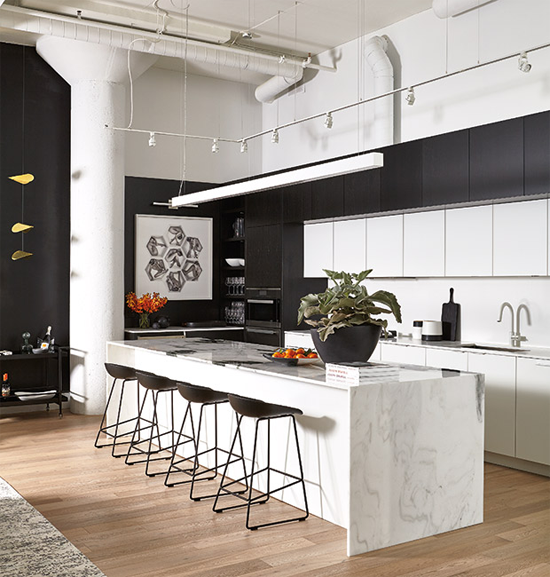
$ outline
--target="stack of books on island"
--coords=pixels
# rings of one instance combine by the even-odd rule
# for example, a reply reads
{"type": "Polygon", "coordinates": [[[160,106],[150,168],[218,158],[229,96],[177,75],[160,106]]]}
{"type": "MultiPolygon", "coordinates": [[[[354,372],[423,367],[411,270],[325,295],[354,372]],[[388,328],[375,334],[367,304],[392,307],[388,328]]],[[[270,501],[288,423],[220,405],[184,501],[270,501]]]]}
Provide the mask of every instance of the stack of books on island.
{"type": "Polygon", "coordinates": [[[394,365],[389,365],[380,363],[366,362],[354,362],[350,363],[330,363],[326,364],[326,382],[329,383],[347,385],[355,385],[378,382],[376,383],[395,381],[399,380],[399,367],[394,365]]]}

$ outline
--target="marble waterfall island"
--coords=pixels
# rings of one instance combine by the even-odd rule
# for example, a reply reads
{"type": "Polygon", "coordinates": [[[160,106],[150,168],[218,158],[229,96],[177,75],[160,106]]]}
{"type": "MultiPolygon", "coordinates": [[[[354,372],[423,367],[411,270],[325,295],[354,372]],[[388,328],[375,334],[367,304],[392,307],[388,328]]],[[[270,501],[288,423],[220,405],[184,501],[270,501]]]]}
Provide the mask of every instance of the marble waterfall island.
{"type": "MultiPolygon", "coordinates": [[[[323,363],[304,366],[285,366],[266,359],[262,354],[273,351],[270,347],[255,344],[197,338],[120,341],[107,343],[107,360],[171,378],[301,409],[304,415],[297,418],[310,513],[346,528],[348,555],[354,555],[481,523],[483,519],[483,456],[484,384],[482,375],[412,366],[399,366],[394,380],[385,382],[374,379],[355,385],[327,382],[323,363]]],[[[291,431],[284,424],[272,430],[272,462],[287,466],[287,448],[291,431]]],[[[234,419],[228,406],[219,412],[221,430],[233,431],[234,419]]],[[[299,496],[290,489],[277,498],[300,507],[299,496]]],[[[177,399],[176,412],[182,418],[185,407],[182,399],[177,399]]],[[[246,434],[245,445],[252,442],[251,428],[246,434]]]]}

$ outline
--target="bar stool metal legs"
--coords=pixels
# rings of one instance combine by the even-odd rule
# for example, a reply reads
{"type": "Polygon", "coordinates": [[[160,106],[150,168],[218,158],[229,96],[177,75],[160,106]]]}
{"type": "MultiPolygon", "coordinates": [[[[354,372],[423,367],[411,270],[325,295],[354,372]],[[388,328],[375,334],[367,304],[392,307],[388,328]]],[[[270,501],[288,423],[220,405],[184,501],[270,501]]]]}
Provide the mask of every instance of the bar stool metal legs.
{"type": "Polygon", "coordinates": [[[175,450],[165,481],[165,485],[170,487],[187,483],[191,483],[190,498],[196,501],[215,497],[217,493],[197,496],[195,492],[195,483],[214,480],[218,475],[218,471],[222,468],[238,462],[242,462],[243,470],[246,476],[243,454],[242,440],[239,431],[240,456],[234,454],[234,460],[230,459],[229,451],[220,447],[218,443],[218,405],[224,404],[228,402],[227,394],[204,387],[199,387],[186,383],[177,383],[178,391],[188,402],[187,408],[175,449],[193,441],[194,454],[189,457],[178,458],[175,450]],[[204,414],[207,407],[214,407],[214,445],[200,452],[199,447],[204,420],[204,414]],[[192,403],[200,403],[200,409],[198,427],[195,433],[191,408],[192,403]],[[210,467],[200,467],[199,459],[210,454],[214,455],[214,465],[210,467]],[[170,476],[180,472],[188,473],[189,478],[177,482],[171,481],[170,476]],[[182,434],[188,417],[190,417],[192,436],[182,434]],[[192,461],[192,469],[182,469],[181,465],[192,461]],[[221,463],[219,457],[221,452],[227,456],[221,463]]]}
{"type": "MultiPolygon", "coordinates": [[[[94,445],[97,448],[112,447],[111,454],[116,458],[124,456],[127,452],[116,454],[116,447],[120,445],[126,445],[130,443],[129,437],[134,433],[134,427],[124,432],[119,432],[122,427],[138,420],[137,416],[121,421],[121,412],[123,404],[125,388],[127,382],[136,380],[135,370],[133,368],[111,363],[105,363],[105,367],[108,373],[113,379],[108,398],[94,445]],[[118,380],[122,380],[116,420],[112,425],[105,425],[107,414],[118,380]],[[102,443],[100,441],[101,433],[110,438],[108,442],[102,443]],[[126,441],[119,441],[125,437],[126,441]]],[[[138,397],[137,406],[139,414],[139,386],[138,389],[138,397]]]]}
{"type": "Polygon", "coordinates": [[[167,378],[137,371],[138,383],[146,389],[139,411],[137,424],[134,430],[124,462],[129,465],[140,463],[146,463],[145,474],[150,477],[161,475],[166,475],[166,470],[150,472],[150,466],[152,462],[171,459],[175,448],[175,435],[173,397],[175,389],[175,383],[167,378]],[[158,397],[159,393],[170,393],[171,429],[161,433],[159,428],[158,411],[158,397]],[[153,405],[151,420],[147,421],[143,418],[146,401],[150,397],[153,405]],[[169,437],[169,445],[162,448],[162,441],[164,437],[169,437]],[[150,431],[148,437],[144,439],[141,438],[141,433],[146,430],[150,431]],[[148,446],[145,449],[141,446],[144,442],[148,446]],[[149,422],[147,426],[142,426],[142,422],[149,422]],[[135,456],[144,457],[133,461],[135,456]],[[154,443],[157,448],[152,448],[154,443]]]}
{"type": "Polygon", "coordinates": [[[295,418],[294,414],[303,414],[299,409],[270,404],[229,394],[229,400],[232,406],[238,414],[238,423],[237,430],[234,436],[230,451],[231,458],[244,416],[256,418],[254,443],[251,473],[240,479],[227,481],[226,477],[227,471],[226,466],[213,507],[213,511],[218,512],[247,506],[246,527],[251,530],[296,521],[304,521],[309,515],[302,463],[295,418]],[[298,484],[302,487],[305,510],[304,514],[286,519],[256,524],[251,524],[250,515],[252,505],[263,504],[267,502],[271,495],[298,484]],[[271,467],[270,447],[271,443],[271,419],[288,418],[292,421],[300,475],[296,475],[271,467]],[[256,462],[258,451],[258,435],[260,423],[267,420],[267,466],[256,470],[256,462]],[[253,497],[254,479],[262,473],[267,473],[267,489],[253,497]],[[246,502],[245,503],[223,507],[218,505],[220,499],[227,495],[232,495],[246,502]],[[278,473],[286,479],[292,480],[276,488],[271,487],[271,472],[278,473]],[[244,481],[249,488],[246,496],[229,488],[244,481]]]}

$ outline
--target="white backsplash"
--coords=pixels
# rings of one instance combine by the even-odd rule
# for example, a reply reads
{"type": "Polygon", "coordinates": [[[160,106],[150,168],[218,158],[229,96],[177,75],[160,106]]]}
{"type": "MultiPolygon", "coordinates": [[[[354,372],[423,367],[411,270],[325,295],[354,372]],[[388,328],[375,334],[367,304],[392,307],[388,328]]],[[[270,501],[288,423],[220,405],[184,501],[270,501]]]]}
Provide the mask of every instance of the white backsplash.
{"type": "Polygon", "coordinates": [[[405,334],[411,333],[413,320],[440,320],[442,303],[449,301],[449,288],[454,287],[454,301],[461,305],[461,341],[471,341],[510,344],[509,335],[511,328],[510,312],[505,310],[501,324],[497,322],[501,303],[507,301],[516,309],[523,302],[530,309],[532,325],[528,326],[525,312],[521,316],[521,333],[529,339],[521,345],[526,349],[530,346],[550,347],[550,278],[540,278],[465,278],[379,279],[367,280],[367,287],[370,293],[380,289],[388,290],[396,295],[402,308],[403,323],[398,325],[393,318],[389,320],[388,328],[405,334]]]}

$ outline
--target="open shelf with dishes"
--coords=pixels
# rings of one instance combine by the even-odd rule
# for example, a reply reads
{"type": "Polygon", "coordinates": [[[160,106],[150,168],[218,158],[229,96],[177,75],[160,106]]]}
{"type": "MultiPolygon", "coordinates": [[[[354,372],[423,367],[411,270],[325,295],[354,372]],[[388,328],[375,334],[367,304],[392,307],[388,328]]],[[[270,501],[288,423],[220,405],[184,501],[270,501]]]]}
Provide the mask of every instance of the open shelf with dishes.
{"type": "Polygon", "coordinates": [[[222,245],[220,282],[221,306],[220,316],[228,325],[244,325],[245,315],[245,273],[246,269],[245,250],[244,202],[241,197],[227,200],[221,215],[221,231],[222,245]]]}

